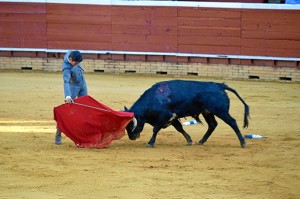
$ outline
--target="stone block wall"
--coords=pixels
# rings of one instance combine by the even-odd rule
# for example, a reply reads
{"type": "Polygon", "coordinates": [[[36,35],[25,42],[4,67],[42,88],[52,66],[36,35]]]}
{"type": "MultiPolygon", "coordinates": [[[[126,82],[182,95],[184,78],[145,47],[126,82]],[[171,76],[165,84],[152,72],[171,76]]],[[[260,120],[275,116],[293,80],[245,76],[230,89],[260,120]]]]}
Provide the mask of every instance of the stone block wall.
{"type": "MultiPolygon", "coordinates": [[[[247,65],[219,63],[215,64],[191,62],[186,63],[174,62],[150,61],[127,61],[108,59],[109,60],[101,59],[85,59],[82,63],[84,69],[86,73],[96,73],[119,74],[136,74],[163,75],[205,77],[212,77],[232,79],[249,79],[264,80],[287,81],[300,82],[300,73],[299,66],[295,65],[283,66],[274,65],[276,66],[260,65],[247,65]]],[[[27,70],[40,71],[57,72],[61,71],[62,58],[36,57],[38,58],[22,57],[0,57],[0,72],[4,70],[27,70]]]]}

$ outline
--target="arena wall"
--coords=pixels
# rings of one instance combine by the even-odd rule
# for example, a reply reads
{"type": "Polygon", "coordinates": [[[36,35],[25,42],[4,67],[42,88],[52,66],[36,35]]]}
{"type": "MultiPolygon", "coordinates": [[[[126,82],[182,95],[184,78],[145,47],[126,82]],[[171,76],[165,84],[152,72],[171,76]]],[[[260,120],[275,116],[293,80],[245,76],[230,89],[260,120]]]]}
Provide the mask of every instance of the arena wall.
{"type": "Polygon", "coordinates": [[[263,79],[300,81],[299,69],[300,65],[300,5],[289,5],[234,3],[172,2],[144,1],[100,1],[101,3],[89,0],[82,2],[74,0],[70,1],[4,1],[0,0],[0,69],[60,71],[63,54],[70,49],[77,49],[84,53],[84,66],[87,72],[110,73],[138,73],[184,75],[252,79],[263,79]]]}
{"type": "MultiPolygon", "coordinates": [[[[299,68],[295,66],[283,67],[276,66],[254,65],[223,64],[208,64],[197,62],[193,63],[181,62],[174,63],[170,62],[152,61],[123,61],[111,59],[85,59],[82,63],[86,73],[96,73],[100,74],[103,73],[122,74],[144,74],[161,75],[184,76],[215,77],[221,78],[236,79],[270,80],[281,81],[287,81],[300,82],[300,72],[299,68]]],[[[8,70],[29,71],[27,70],[57,72],[61,70],[62,59],[52,58],[42,58],[20,57],[0,57],[1,66],[1,70],[8,70]]]]}

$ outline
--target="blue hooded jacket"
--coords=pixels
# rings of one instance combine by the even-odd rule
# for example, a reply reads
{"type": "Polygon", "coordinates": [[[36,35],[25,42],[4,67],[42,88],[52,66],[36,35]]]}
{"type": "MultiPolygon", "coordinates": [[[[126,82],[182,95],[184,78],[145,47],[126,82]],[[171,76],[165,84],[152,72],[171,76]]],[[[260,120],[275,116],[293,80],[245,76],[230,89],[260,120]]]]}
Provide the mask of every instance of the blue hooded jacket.
{"type": "Polygon", "coordinates": [[[66,98],[66,96],[70,96],[74,99],[80,96],[77,96],[80,90],[83,89],[86,91],[86,84],[84,75],[84,71],[80,64],[73,66],[69,63],[68,59],[70,54],[73,51],[70,51],[65,54],[64,59],[62,64],[62,68],[64,85],[64,94],[66,98]]]}
{"type": "Polygon", "coordinates": [[[286,0],[285,3],[286,4],[300,4],[300,0],[286,0]]]}

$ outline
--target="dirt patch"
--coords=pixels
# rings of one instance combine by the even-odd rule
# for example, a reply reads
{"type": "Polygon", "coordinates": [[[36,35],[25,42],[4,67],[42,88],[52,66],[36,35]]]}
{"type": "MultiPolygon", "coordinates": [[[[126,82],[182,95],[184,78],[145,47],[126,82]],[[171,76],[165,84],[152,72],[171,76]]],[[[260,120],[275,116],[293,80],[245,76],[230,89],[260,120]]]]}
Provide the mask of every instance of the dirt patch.
{"type": "MultiPolygon", "coordinates": [[[[77,148],[71,140],[64,136],[62,146],[54,146],[55,123],[53,119],[53,107],[59,105],[63,102],[63,90],[61,74],[24,72],[1,72],[0,101],[0,151],[0,198],[150,198],[196,199],[201,198],[299,198],[300,170],[300,128],[299,124],[300,112],[300,84],[289,83],[247,81],[218,80],[194,78],[199,81],[211,81],[224,82],[236,89],[250,106],[251,119],[249,129],[242,129],[243,134],[259,134],[269,137],[265,139],[247,140],[248,145],[246,149],[241,148],[238,139],[229,126],[218,120],[219,126],[204,146],[199,145],[185,146],[185,139],[171,127],[159,132],[155,148],[149,149],[146,145],[152,134],[152,126],[146,125],[140,139],[131,142],[126,135],[120,140],[113,142],[109,147],[102,149],[91,149],[77,148]]],[[[132,75],[124,76],[87,74],[86,77],[90,96],[116,110],[122,110],[125,104],[129,108],[142,93],[156,82],[175,78],[163,76],[157,76],[153,77],[132,75]]],[[[243,105],[234,95],[230,94],[231,102],[231,113],[236,119],[241,129],[243,121],[243,105]]],[[[201,139],[207,128],[207,124],[184,127],[196,143],[201,139]]]]}

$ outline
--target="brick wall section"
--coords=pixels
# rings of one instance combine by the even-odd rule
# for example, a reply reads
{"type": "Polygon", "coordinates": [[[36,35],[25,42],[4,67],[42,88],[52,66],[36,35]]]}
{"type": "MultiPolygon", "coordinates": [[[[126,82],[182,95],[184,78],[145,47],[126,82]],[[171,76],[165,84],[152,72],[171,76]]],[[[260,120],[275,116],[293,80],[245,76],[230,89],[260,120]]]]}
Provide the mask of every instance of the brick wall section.
{"type": "MultiPolygon", "coordinates": [[[[100,73],[123,74],[152,74],[150,75],[159,74],[164,74],[176,76],[188,76],[211,77],[234,79],[248,79],[271,80],[283,80],[296,82],[300,82],[300,77],[299,62],[287,64],[291,66],[278,66],[279,62],[276,66],[271,66],[273,64],[256,66],[252,65],[224,64],[213,64],[194,62],[196,63],[175,63],[156,61],[128,61],[107,59],[85,59],[82,63],[86,73],[100,73]]],[[[61,71],[62,58],[39,58],[17,57],[0,57],[0,70],[25,70],[42,71],[57,72],[61,71]]]]}

